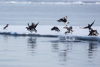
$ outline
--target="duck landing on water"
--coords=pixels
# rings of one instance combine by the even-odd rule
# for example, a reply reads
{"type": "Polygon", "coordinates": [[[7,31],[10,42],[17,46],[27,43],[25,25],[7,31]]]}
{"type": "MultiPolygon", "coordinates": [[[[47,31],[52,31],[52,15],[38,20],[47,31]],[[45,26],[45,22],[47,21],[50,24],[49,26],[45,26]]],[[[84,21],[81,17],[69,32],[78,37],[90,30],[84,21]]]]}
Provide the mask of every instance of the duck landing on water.
{"type": "Polygon", "coordinates": [[[93,30],[92,28],[89,32],[89,35],[87,36],[96,36],[100,34],[96,31],[98,30],[93,30]]]}
{"type": "Polygon", "coordinates": [[[28,22],[28,27],[26,27],[29,32],[30,30],[31,34],[34,30],[37,34],[37,32],[36,28],[39,23],[39,21],[37,24],[33,23],[32,23],[30,26],[28,22]]]}
{"type": "Polygon", "coordinates": [[[67,32],[66,30],[65,34],[70,33],[72,34],[73,30],[72,31],[73,27],[72,26],[68,27],[67,26],[63,28],[67,29],[67,32]]]}

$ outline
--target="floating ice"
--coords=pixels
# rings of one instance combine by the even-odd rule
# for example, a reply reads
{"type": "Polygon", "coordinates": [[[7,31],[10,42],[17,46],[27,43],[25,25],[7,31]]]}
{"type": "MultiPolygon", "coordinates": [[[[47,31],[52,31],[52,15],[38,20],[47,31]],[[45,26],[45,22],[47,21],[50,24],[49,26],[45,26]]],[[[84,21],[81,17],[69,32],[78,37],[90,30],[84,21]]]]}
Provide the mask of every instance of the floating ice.
{"type": "MultiPolygon", "coordinates": [[[[42,26],[43,25],[37,26],[36,30],[37,28],[37,33],[33,32],[34,33],[29,32],[26,28],[26,26],[22,25],[23,26],[19,25],[12,25],[14,26],[9,25],[9,27],[5,30],[3,30],[3,26],[4,28],[3,24],[1,27],[0,25],[0,34],[3,35],[19,36],[30,36],[45,37],[58,37],[60,41],[65,41],[63,40],[70,41],[84,40],[99,41],[100,41],[100,35],[96,36],[88,36],[89,32],[88,29],[82,29],[78,26],[74,26],[73,28],[74,32],[71,34],[65,34],[67,35],[63,34],[66,32],[64,31],[68,31],[62,27],[64,26],[58,26],[61,31],[61,32],[50,31],[52,30],[50,29],[54,26],[44,26],[46,25],[42,26]]],[[[100,32],[100,27],[98,26],[99,27],[94,27],[92,28],[98,30],[99,34],[100,32]]]]}

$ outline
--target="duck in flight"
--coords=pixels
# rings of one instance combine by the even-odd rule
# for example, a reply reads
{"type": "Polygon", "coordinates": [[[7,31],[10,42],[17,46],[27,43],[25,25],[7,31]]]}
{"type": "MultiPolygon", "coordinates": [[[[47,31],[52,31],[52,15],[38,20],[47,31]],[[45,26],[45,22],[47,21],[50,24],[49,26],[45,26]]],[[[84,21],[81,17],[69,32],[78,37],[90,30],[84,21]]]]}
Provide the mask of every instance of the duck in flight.
{"type": "Polygon", "coordinates": [[[8,28],[9,24],[5,24],[7,25],[2,29],[6,30],[4,29],[8,28]]]}
{"type": "Polygon", "coordinates": [[[67,32],[66,30],[65,34],[70,33],[72,34],[73,30],[72,31],[73,27],[72,26],[68,27],[67,26],[63,28],[67,29],[67,32]]]}
{"type": "Polygon", "coordinates": [[[69,22],[67,22],[67,16],[66,16],[62,18],[61,17],[58,21],[57,19],[58,22],[63,22],[67,24],[69,24],[69,22]]]}
{"type": "Polygon", "coordinates": [[[82,28],[85,29],[89,29],[89,33],[88,36],[95,36],[99,35],[98,31],[93,29],[92,27],[95,21],[95,20],[90,24],[88,24],[88,26],[82,28]]]}
{"type": "Polygon", "coordinates": [[[53,30],[59,32],[60,32],[60,29],[58,27],[54,26],[55,27],[51,28],[52,32],[53,30]]]}
{"type": "Polygon", "coordinates": [[[88,28],[90,32],[92,29],[92,27],[95,21],[94,19],[93,23],[89,24],[87,25],[89,26],[83,27],[83,29],[87,29],[88,28]]]}
{"type": "Polygon", "coordinates": [[[40,22],[36,23],[38,24],[32,23],[30,26],[28,22],[28,27],[26,27],[29,32],[30,30],[31,34],[33,31],[37,32],[36,28],[39,23],[40,22]]]}

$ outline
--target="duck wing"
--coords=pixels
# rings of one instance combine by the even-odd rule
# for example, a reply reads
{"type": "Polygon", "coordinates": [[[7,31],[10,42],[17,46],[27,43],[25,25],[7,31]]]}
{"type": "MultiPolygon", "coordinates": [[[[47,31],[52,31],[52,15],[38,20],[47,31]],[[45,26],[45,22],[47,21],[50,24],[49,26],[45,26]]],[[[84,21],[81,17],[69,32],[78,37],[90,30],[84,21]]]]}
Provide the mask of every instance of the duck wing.
{"type": "Polygon", "coordinates": [[[36,28],[39,23],[38,21],[38,23],[34,25],[34,28],[36,28]]]}
{"type": "Polygon", "coordinates": [[[95,19],[91,25],[91,27],[94,23],[95,21],[95,19]]]}

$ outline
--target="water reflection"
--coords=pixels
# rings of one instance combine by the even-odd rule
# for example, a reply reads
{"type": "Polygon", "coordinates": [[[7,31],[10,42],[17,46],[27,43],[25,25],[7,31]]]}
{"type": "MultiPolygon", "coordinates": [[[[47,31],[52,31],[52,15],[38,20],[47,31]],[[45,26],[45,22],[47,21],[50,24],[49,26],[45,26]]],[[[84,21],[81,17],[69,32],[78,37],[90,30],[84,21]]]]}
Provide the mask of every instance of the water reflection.
{"type": "Polygon", "coordinates": [[[3,35],[5,41],[7,42],[8,40],[8,35],[3,35]]]}
{"type": "Polygon", "coordinates": [[[28,52],[29,50],[32,54],[32,57],[34,55],[35,51],[36,44],[37,42],[37,38],[31,37],[29,38],[28,39],[28,52]]]}
{"type": "Polygon", "coordinates": [[[59,50],[58,45],[59,44],[55,43],[53,44],[52,45],[52,51],[54,52],[58,52],[58,48],[59,50]]]}
{"type": "Polygon", "coordinates": [[[67,59],[67,50],[66,49],[64,50],[59,51],[59,55],[60,59],[61,62],[65,62],[67,59]]]}
{"type": "Polygon", "coordinates": [[[97,51],[98,45],[100,43],[96,42],[89,42],[89,44],[88,55],[89,59],[93,59],[93,56],[95,56],[97,51]]]}
{"type": "MultiPolygon", "coordinates": [[[[58,54],[60,62],[61,61],[62,62],[66,62],[67,58],[67,54],[70,49],[69,43],[59,42],[51,42],[52,44],[52,50],[53,52],[58,54]]],[[[71,44],[70,43],[70,45],[71,45],[71,44]]]]}
{"type": "Polygon", "coordinates": [[[90,52],[94,51],[94,49],[97,49],[98,42],[90,42],[89,45],[89,52],[92,53],[90,52]]]}
{"type": "MultiPolygon", "coordinates": [[[[89,62],[94,61],[92,60],[97,58],[97,56],[99,49],[98,50],[100,43],[98,42],[90,42],[92,41],[84,42],[85,41],[81,42],[60,42],[56,41],[58,42],[55,41],[53,42],[51,42],[52,48],[52,50],[53,52],[58,54],[60,62],[61,61],[62,62],[66,62],[67,61],[68,63],[69,59],[67,58],[75,58],[71,60],[77,59],[84,60],[83,62],[86,61],[88,62],[89,61],[89,62]],[[80,58],[81,57],[83,57],[81,56],[89,58],[87,59],[89,60],[80,58]],[[88,55],[84,52],[86,51],[88,54],[88,55]],[[78,57],[79,56],[79,59],[78,57]]],[[[75,60],[76,62],[78,61],[76,60],[75,60]]]]}

